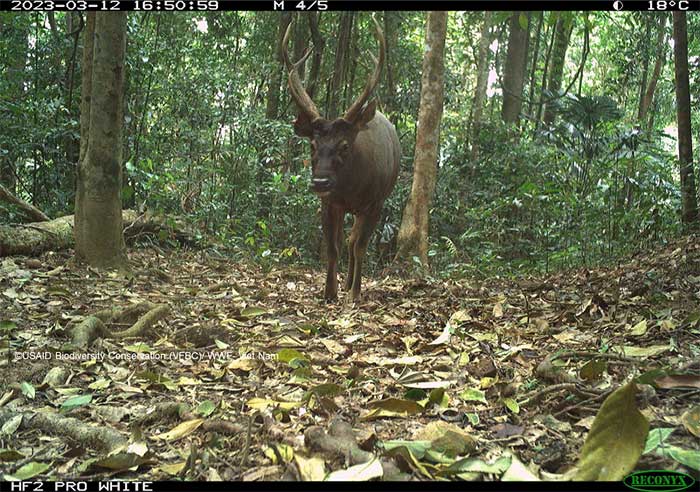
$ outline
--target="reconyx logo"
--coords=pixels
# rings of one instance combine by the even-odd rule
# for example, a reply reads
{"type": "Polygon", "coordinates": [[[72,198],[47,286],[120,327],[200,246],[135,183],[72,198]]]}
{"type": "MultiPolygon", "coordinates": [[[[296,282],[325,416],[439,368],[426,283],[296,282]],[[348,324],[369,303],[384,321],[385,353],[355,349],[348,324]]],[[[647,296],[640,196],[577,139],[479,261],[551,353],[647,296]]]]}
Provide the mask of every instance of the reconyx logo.
{"type": "Polygon", "coordinates": [[[690,488],[696,481],[688,475],[679,472],[659,470],[647,470],[633,473],[624,478],[624,484],[631,489],[644,492],[651,491],[657,492],[666,491],[682,491],[690,488]]]}

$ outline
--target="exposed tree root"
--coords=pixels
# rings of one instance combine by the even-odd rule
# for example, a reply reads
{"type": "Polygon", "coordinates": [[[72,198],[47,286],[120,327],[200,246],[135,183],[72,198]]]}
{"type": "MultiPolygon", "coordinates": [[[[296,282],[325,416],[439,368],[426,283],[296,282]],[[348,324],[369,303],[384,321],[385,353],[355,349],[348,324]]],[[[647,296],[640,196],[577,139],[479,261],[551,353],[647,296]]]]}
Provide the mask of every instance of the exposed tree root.
{"type": "Polygon", "coordinates": [[[541,362],[536,369],[537,376],[543,379],[556,384],[572,384],[577,382],[577,378],[554,365],[554,361],[558,360],[575,359],[604,359],[612,363],[627,364],[635,363],[633,359],[619,354],[603,354],[594,352],[576,351],[568,351],[564,352],[558,352],[550,355],[541,362]]]}
{"type": "Polygon", "coordinates": [[[177,418],[185,419],[181,417],[190,411],[190,407],[188,404],[179,402],[167,402],[163,403],[157,404],[154,409],[136,421],[137,424],[141,426],[146,426],[162,420],[171,420],[177,418]]]}
{"type": "Polygon", "coordinates": [[[108,338],[111,334],[102,321],[98,318],[94,316],[89,316],[73,329],[73,335],[72,342],[74,346],[82,348],[90,346],[93,341],[101,337],[108,338]]]}
{"type": "Polygon", "coordinates": [[[157,305],[140,318],[129,329],[119,332],[112,333],[112,338],[117,339],[129,338],[138,336],[144,333],[158,321],[166,316],[169,312],[169,306],[165,305],[157,305]]]}
{"type": "Polygon", "coordinates": [[[3,424],[8,420],[18,415],[22,415],[21,428],[25,430],[35,429],[50,434],[66,437],[80,444],[105,453],[111,452],[127,444],[127,439],[116,431],[105,426],[97,426],[88,424],[78,419],[47,412],[18,412],[7,409],[0,409],[0,420],[3,424]]]}
{"type": "MultiPolygon", "coordinates": [[[[304,434],[305,445],[309,450],[322,453],[334,458],[343,457],[350,466],[371,461],[375,457],[373,453],[362,450],[357,443],[352,427],[340,418],[332,418],[328,433],[321,427],[315,426],[308,428],[304,434]]],[[[400,479],[402,474],[398,467],[391,461],[382,459],[381,464],[384,471],[383,480],[395,480],[400,479]]]]}
{"type": "MultiPolygon", "coordinates": [[[[189,404],[174,402],[167,402],[156,405],[154,410],[138,420],[137,425],[144,426],[163,420],[171,420],[178,419],[184,421],[196,419],[202,417],[192,412],[189,404]]],[[[226,420],[218,419],[211,419],[203,422],[200,428],[206,431],[232,435],[239,434],[245,430],[244,426],[226,420]]]]}
{"type": "MultiPolygon", "coordinates": [[[[201,428],[206,431],[211,432],[215,432],[223,434],[231,435],[235,435],[244,432],[244,426],[226,420],[218,419],[211,419],[203,422],[201,428]]],[[[195,418],[194,413],[191,417],[195,418]]]]}
{"type": "Polygon", "coordinates": [[[121,339],[139,336],[143,334],[157,322],[169,313],[169,307],[165,305],[156,305],[147,302],[121,309],[113,308],[100,311],[86,318],[73,329],[72,336],[72,342],[74,346],[82,348],[88,347],[92,342],[98,338],[121,339]],[[130,328],[120,331],[112,331],[107,328],[107,324],[131,324],[130,328]]]}

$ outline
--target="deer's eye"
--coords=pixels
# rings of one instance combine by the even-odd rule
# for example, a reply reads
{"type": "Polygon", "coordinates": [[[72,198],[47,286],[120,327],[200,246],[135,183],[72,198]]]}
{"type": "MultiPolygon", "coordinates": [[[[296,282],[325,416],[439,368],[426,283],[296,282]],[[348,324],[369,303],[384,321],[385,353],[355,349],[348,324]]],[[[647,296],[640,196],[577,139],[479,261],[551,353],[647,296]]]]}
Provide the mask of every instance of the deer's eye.
{"type": "Polygon", "coordinates": [[[347,152],[348,151],[350,147],[348,142],[344,140],[340,142],[338,146],[338,150],[343,153],[347,152]]]}

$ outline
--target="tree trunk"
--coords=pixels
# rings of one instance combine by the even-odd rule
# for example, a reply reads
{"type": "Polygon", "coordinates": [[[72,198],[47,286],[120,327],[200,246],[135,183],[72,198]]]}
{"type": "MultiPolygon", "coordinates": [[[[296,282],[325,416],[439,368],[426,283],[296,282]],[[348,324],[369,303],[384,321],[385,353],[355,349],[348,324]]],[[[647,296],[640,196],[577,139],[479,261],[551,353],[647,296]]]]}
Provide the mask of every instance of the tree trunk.
{"type": "MultiPolygon", "coordinates": [[[[653,71],[647,87],[642,98],[639,110],[638,120],[641,127],[645,124],[647,114],[653,100],[656,87],[662,71],[666,54],[666,22],[667,14],[663,13],[660,17],[659,24],[659,28],[657,36],[656,51],[656,59],[653,71]]],[[[651,127],[646,127],[651,131],[651,127]]]]}
{"type": "MultiPolygon", "coordinates": [[[[79,39],[83,26],[82,21],[73,21],[80,18],[78,13],[71,12],[67,12],[65,20],[66,24],[66,35],[72,37],[70,48],[66,53],[65,94],[66,108],[72,120],[74,114],[73,101],[75,86],[75,71],[79,48],[79,39]]],[[[79,140],[70,133],[65,136],[64,143],[66,151],[66,160],[72,171],[67,174],[74,180],[74,170],[77,165],[79,157],[79,140]]]]}
{"type": "Polygon", "coordinates": [[[422,70],[421,92],[414,162],[414,175],[410,197],[406,205],[397,239],[398,245],[397,259],[408,260],[416,254],[424,266],[428,265],[429,210],[435,186],[438,160],[440,125],[443,109],[444,87],[444,51],[448,14],[443,11],[432,11],[428,14],[424,55],[422,70]]]}
{"type": "Polygon", "coordinates": [[[359,66],[358,61],[360,58],[359,44],[358,40],[359,34],[359,25],[357,16],[355,16],[351,30],[350,40],[346,56],[348,68],[346,68],[346,79],[343,90],[342,107],[347,108],[351,105],[354,99],[353,90],[358,67],[359,66]]]}
{"type": "Polygon", "coordinates": [[[266,110],[266,117],[269,119],[276,119],[279,115],[279,105],[283,73],[283,62],[280,49],[284,35],[288,26],[291,21],[291,13],[287,12],[279,14],[279,23],[276,41],[273,51],[275,54],[275,64],[273,64],[273,68],[268,88],[266,110]]]}
{"type": "Polygon", "coordinates": [[[652,19],[649,15],[644,17],[645,27],[645,32],[644,36],[645,44],[642,49],[644,51],[641,53],[642,59],[642,73],[639,90],[638,105],[637,115],[638,121],[643,111],[642,108],[647,85],[649,66],[649,48],[646,44],[650,38],[651,34],[651,25],[652,19]]]}
{"type": "Polygon", "coordinates": [[[395,26],[394,18],[396,14],[389,11],[384,11],[384,32],[386,43],[386,54],[385,58],[386,76],[385,86],[386,88],[386,97],[385,106],[387,115],[392,116],[396,108],[396,92],[394,76],[393,50],[395,46],[394,40],[395,26]]]}
{"type": "Polygon", "coordinates": [[[692,141],[688,61],[687,30],[686,12],[682,11],[673,11],[673,28],[675,75],[676,100],[678,127],[678,140],[682,203],[682,222],[687,226],[696,224],[698,220],[698,211],[693,162],[692,141]]]}
{"type": "MultiPolygon", "coordinates": [[[[306,33],[307,27],[302,20],[305,13],[298,13],[294,27],[293,38],[293,46],[294,60],[301,60],[308,47],[308,43],[306,33]]],[[[299,65],[297,70],[300,78],[304,82],[306,73],[306,62],[304,61],[299,65]]]]}
{"type": "MultiPolygon", "coordinates": [[[[496,51],[494,55],[494,70],[496,74],[501,74],[501,67],[503,63],[503,56],[504,48],[503,50],[504,43],[505,23],[502,23],[497,29],[496,39],[497,41],[497,47],[496,51]]],[[[493,97],[490,100],[490,116],[492,120],[495,118],[497,103],[496,104],[497,98],[493,97]]]]}
{"type": "Polygon", "coordinates": [[[46,18],[48,22],[52,38],[53,46],[51,49],[52,53],[52,71],[54,75],[53,80],[57,85],[64,86],[66,80],[62,78],[63,68],[63,59],[62,57],[64,49],[63,39],[59,33],[54,11],[50,11],[46,13],[46,18]]]}
{"type": "Polygon", "coordinates": [[[579,66],[576,73],[574,74],[574,78],[567,91],[570,89],[571,84],[575,83],[576,78],[578,75],[578,83],[577,96],[581,98],[582,92],[582,86],[585,73],[585,68],[588,55],[590,51],[590,25],[588,21],[588,14],[586,11],[585,15],[584,28],[584,42],[579,66]]]}
{"type": "MultiPolygon", "coordinates": [[[[561,88],[567,51],[573,27],[573,18],[567,13],[560,11],[556,26],[549,78],[547,85],[547,90],[551,92],[554,98],[558,94],[561,88]]],[[[548,125],[554,123],[554,114],[550,104],[546,104],[543,121],[548,125]]]]}
{"type": "MultiPolygon", "coordinates": [[[[540,93],[535,118],[536,122],[535,126],[535,130],[538,130],[541,122],[545,98],[545,92],[547,89],[547,83],[551,60],[551,56],[554,45],[556,30],[556,26],[548,27],[547,33],[550,34],[545,57],[540,87],[540,93]]],[[[553,15],[552,11],[549,15],[553,15]]]]}
{"type": "Polygon", "coordinates": [[[478,160],[480,139],[479,137],[483,114],[484,102],[486,97],[489,71],[489,48],[491,41],[490,33],[492,22],[492,12],[485,10],[478,50],[477,79],[475,93],[473,103],[473,112],[471,130],[471,157],[472,161],[478,160]]]}
{"type": "Polygon", "coordinates": [[[535,44],[533,52],[532,59],[529,81],[529,91],[527,101],[527,114],[530,119],[534,121],[535,117],[532,112],[533,108],[533,103],[535,95],[536,80],[537,64],[539,56],[540,46],[540,41],[544,16],[544,12],[535,12],[535,14],[538,18],[538,24],[535,36],[535,44]]]}
{"type": "Polygon", "coordinates": [[[510,29],[503,81],[503,103],[501,115],[503,121],[510,124],[517,123],[521,111],[522,103],[522,97],[527,59],[528,29],[524,29],[521,23],[521,16],[525,17],[525,12],[519,11],[514,11],[510,19],[510,29]]]}
{"type": "Polygon", "coordinates": [[[338,117],[340,111],[339,106],[344,82],[346,78],[348,51],[350,48],[351,33],[353,24],[354,12],[343,11],[340,15],[337,39],[335,59],[333,73],[327,93],[327,102],[326,106],[327,118],[332,119],[338,117]]]}
{"type": "Polygon", "coordinates": [[[94,51],[95,17],[95,12],[86,12],[86,24],[84,32],[83,52],[83,56],[81,68],[81,90],[80,113],[80,140],[79,155],[76,184],[75,205],[76,216],[75,221],[75,234],[77,235],[79,230],[83,230],[83,224],[81,216],[76,212],[83,209],[83,193],[79,193],[80,182],[79,170],[86,156],[90,135],[90,115],[92,88],[92,75],[94,51]]]}
{"type": "Polygon", "coordinates": [[[316,12],[310,12],[308,15],[309,26],[313,44],[313,57],[307,85],[307,92],[312,99],[314,98],[316,90],[319,85],[320,74],[323,57],[323,53],[325,46],[325,42],[321,34],[319,26],[319,14],[316,12]]]}
{"type": "Polygon", "coordinates": [[[125,264],[126,258],[122,227],[121,196],[122,172],[122,137],[126,27],[126,13],[90,13],[94,18],[94,37],[91,43],[86,39],[86,53],[92,43],[92,63],[82,66],[89,73],[82,75],[84,79],[91,75],[91,83],[83,100],[84,106],[89,107],[89,119],[88,140],[84,149],[81,141],[81,151],[84,155],[79,164],[76,196],[75,253],[77,259],[82,260],[97,268],[120,267],[125,264]]]}
{"type": "Polygon", "coordinates": [[[91,98],[92,92],[92,77],[94,46],[95,20],[95,13],[88,12],[84,34],[84,41],[82,67],[80,121],[80,143],[79,162],[81,163],[85,157],[89,140],[91,98]]]}

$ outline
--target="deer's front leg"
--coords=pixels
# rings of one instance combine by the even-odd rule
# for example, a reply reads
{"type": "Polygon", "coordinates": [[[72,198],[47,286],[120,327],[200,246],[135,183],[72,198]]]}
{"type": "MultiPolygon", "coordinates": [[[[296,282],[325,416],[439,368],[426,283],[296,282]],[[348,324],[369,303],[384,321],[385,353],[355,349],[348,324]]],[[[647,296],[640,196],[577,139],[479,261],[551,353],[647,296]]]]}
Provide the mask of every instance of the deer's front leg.
{"type": "Polygon", "coordinates": [[[354,254],[353,277],[351,286],[349,300],[354,301],[359,300],[361,292],[361,286],[362,266],[370,238],[380,218],[380,213],[372,213],[365,215],[357,215],[352,234],[357,236],[353,242],[354,254]]]}
{"type": "Polygon", "coordinates": [[[322,225],[327,251],[327,273],[324,294],[325,300],[332,301],[337,299],[338,284],[337,275],[337,264],[340,246],[340,242],[338,239],[342,233],[344,211],[340,208],[324,202],[323,207],[322,225]]]}

